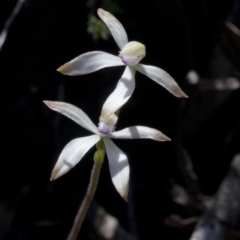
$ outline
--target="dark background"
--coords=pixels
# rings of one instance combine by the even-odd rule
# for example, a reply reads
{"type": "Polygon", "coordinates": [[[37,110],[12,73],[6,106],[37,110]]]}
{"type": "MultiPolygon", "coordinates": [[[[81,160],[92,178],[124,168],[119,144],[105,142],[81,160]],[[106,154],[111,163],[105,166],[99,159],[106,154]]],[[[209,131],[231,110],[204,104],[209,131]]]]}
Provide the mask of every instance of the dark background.
{"type": "MultiPolygon", "coordinates": [[[[122,108],[116,130],[133,125],[143,125],[159,129],[173,140],[172,142],[160,143],[149,140],[119,140],[113,141],[128,155],[131,172],[130,194],[128,205],[124,202],[113,187],[109,173],[107,158],[104,164],[94,202],[118,219],[120,225],[136,239],[166,239],[185,240],[189,239],[195,222],[188,224],[171,219],[173,214],[183,219],[200,216],[204,209],[206,201],[215,194],[222,180],[227,173],[233,156],[239,152],[240,116],[239,106],[240,98],[238,87],[234,89],[228,83],[229,78],[234,78],[237,83],[240,77],[239,36],[232,33],[225,25],[226,21],[230,21],[240,29],[240,4],[238,0],[151,0],[147,1],[131,0],[117,0],[117,5],[123,11],[114,13],[126,29],[130,40],[134,40],[145,43],[147,54],[142,63],[160,67],[170,73],[189,97],[189,99],[177,99],[162,87],[139,73],[136,74],[136,88],[130,101],[122,108]],[[186,77],[190,70],[195,70],[199,76],[197,84],[190,84],[186,77]],[[192,200],[193,204],[184,204],[182,192],[192,200]]],[[[90,13],[95,14],[98,7],[102,7],[104,1],[96,1],[90,7],[86,7],[86,1],[76,0],[25,0],[21,10],[10,27],[6,41],[0,52],[0,79],[1,117],[0,134],[1,138],[0,179],[0,239],[12,240],[65,239],[71,226],[78,207],[88,186],[94,150],[89,151],[78,165],[67,174],[53,182],[49,182],[51,171],[62,149],[71,139],[82,136],[88,136],[88,132],[70,120],[50,110],[43,104],[42,100],[57,100],[71,103],[84,110],[96,125],[98,122],[102,105],[106,98],[113,90],[123,71],[122,67],[107,68],[88,75],[71,77],[62,75],[55,71],[58,67],[75,57],[88,51],[101,50],[117,55],[119,50],[111,35],[107,41],[102,40],[94,41],[91,35],[87,33],[87,18],[90,13]]],[[[79,235],[79,239],[102,239],[92,225],[94,218],[91,208],[79,235]]],[[[11,13],[17,1],[9,0],[0,0],[0,29],[4,28],[4,23],[11,13]]]]}

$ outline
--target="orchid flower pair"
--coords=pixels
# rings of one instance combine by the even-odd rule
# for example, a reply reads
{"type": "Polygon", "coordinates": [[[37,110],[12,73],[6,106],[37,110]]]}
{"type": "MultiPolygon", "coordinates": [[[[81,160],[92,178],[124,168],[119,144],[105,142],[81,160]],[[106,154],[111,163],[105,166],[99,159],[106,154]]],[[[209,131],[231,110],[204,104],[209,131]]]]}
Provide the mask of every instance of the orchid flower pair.
{"type": "Polygon", "coordinates": [[[52,172],[51,180],[58,178],[66,173],[77,164],[91,147],[102,140],[104,143],[109,163],[110,172],[113,183],[116,189],[122,197],[126,200],[128,192],[129,174],[129,168],[128,159],[124,152],[117,147],[110,138],[126,139],[147,138],[157,141],[171,141],[168,137],[156,129],[140,126],[129,127],[119,131],[113,132],[119,116],[115,113],[129,100],[135,88],[135,74],[136,70],[142,73],[159,84],[163,86],[176,97],[181,97],[186,98],[187,96],[180,88],[171,76],[163,70],[157,67],[140,64],[139,62],[146,54],[144,45],[136,41],[128,42],[127,35],[121,23],[112,15],[102,9],[98,9],[98,15],[103,20],[110,30],[116,42],[121,50],[118,57],[101,51],[96,51],[83,54],[62,66],[58,69],[61,73],[69,75],[80,75],[93,72],[105,67],[126,65],[126,67],[123,74],[114,90],[107,99],[103,105],[99,124],[97,128],[87,115],[80,109],[70,104],[62,102],[43,101],[49,108],[62,114],[71,119],[84,128],[93,133],[93,135],[77,138],[68,143],[62,151],[52,172]]]}

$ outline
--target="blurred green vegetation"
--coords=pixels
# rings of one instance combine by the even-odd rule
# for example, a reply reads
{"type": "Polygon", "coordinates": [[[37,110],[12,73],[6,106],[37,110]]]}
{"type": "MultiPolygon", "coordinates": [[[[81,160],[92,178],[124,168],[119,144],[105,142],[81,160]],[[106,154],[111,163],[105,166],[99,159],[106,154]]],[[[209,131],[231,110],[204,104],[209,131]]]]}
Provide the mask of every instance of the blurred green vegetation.
{"type": "MultiPolygon", "coordinates": [[[[110,32],[104,22],[97,17],[96,18],[95,12],[96,14],[95,8],[96,4],[96,0],[88,0],[86,4],[87,8],[88,8],[95,14],[90,13],[88,17],[87,26],[87,32],[92,35],[92,37],[94,41],[98,41],[100,39],[107,40],[110,34],[110,32]]],[[[114,16],[115,13],[122,13],[124,12],[119,6],[117,2],[110,0],[104,0],[102,3],[101,7],[107,11],[111,12],[114,16]]]]}

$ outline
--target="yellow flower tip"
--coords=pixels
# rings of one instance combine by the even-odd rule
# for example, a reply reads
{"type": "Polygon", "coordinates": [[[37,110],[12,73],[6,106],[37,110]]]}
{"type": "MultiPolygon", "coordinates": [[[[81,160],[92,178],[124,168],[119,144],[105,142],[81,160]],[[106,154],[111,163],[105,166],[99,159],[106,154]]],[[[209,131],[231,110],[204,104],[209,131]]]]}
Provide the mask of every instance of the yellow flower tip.
{"type": "Polygon", "coordinates": [[[127,202],[128,202],[128,196],[129,190],[129,186],[126,186],[126,189],[122,196],[123,199],[127,202]]]}
{"type": "Polygon", "coordinates": [[[55,179],[59,178],[58,173],[59,172],[55,169],[54,168],[51,174],[50,181],[57,180],[55,179]]]}
{"type": "Polygon", "coordinates": [[[130,41],[132,42],[129,42],[125,45],[124,46],[121,51],[120,54],[122,54],[128,56],[137,56],[141,55],[145,56],[146,54],[146,49],[145,45],[139,42],[135,41],[130,41]]]}
{"type": "Polygon", "coordinates": [[[120,52],[119,56],[122,60],[125,65],[135,65],[139,63],[142,59],[143,58],[145,57],[146,53],[146,49],[145,45],[136,41],[132,41],[130,42],[129,42],[125,45],[124,46],[120,52]]]}
{"type": "Polygon", "coordinates": [[[55,179],[53,175],[52,176],[51,174],[50,181],[56,180],[55,179]]]}
{"type": "Polygon", "coordinates": [[[63,74],[67,74],[67,73],[69,70],[69,64],[65,63],[67,64],[65,64],[61,66],[57,69],[55,70],[63,74]]]}

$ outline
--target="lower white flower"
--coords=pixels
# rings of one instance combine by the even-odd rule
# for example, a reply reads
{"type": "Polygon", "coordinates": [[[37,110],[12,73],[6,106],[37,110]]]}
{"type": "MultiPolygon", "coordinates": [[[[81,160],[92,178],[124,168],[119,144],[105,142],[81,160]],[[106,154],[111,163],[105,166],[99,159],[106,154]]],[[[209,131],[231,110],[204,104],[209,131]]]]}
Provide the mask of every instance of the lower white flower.
{"type": "Polygon", "coordinates": [[[119,194],[126,200],[128,195],[129,173],[129,168],[128,159],[124,152],[115,145],[110,138],[128,139],[147,138],[157,141],[171,141],[168,137],[156,129],[142,126],[134,126],[126,128],[120,131],[113,132],[118,117],[114,114],[108,118],[109,125],[100,121],[98,129],[86,114],[80,109],[73,105],[64,102],[48,101],[43,101],[49,108],[62,114],[71,119],[84,128],[95,134],[93,135],[74,139],[67,144],[62,151],[52,172],[51,180],[57,179],[66,173],[75,166],[92,146],[102,139],[103,140],[108,158],[111,177],[114,185],[119,194]]]}

